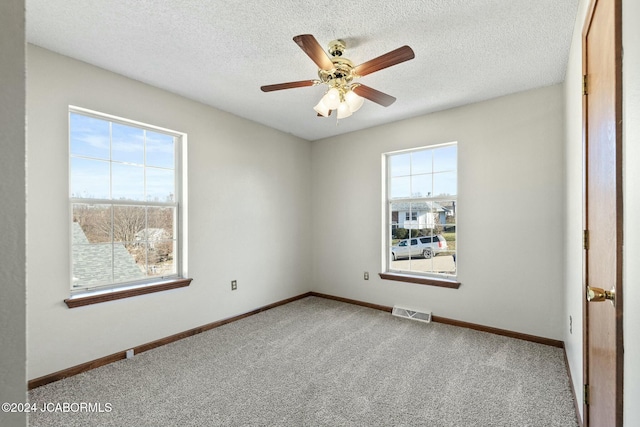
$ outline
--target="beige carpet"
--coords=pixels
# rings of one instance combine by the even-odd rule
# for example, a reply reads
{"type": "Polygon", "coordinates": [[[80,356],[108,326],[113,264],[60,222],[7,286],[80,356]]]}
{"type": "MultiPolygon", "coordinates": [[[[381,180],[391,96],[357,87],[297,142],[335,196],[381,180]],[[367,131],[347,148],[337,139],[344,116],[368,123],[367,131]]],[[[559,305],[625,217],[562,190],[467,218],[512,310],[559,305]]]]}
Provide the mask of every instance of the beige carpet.
{"type": "Polygon", "coordinates": [[[31,391],[30,400],[38,407],[53,403],[93,403],[91,410],[80,410],[79,405],[68,406],[69,411],[37,412],[30,415],[30,426],[434,426],[438,427],[517,426],[577,426],[562,349],[436,323],[428,324],[394,317],[385,312],[315,297],[309,297],[209,331],[31,391]]]}

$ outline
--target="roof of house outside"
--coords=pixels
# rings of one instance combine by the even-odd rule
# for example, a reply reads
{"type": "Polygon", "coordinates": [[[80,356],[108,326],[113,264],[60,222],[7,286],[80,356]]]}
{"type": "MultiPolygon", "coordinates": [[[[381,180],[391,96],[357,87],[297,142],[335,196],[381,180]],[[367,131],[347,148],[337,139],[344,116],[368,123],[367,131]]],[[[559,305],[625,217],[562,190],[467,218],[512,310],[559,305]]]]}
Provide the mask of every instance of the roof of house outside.
{"type": "Polygon", "coordinates": [[[412,211],[424,211],[431,212],[433,209],[437,212],[446,212],[452,210],[449,208],[444,206],[437,202],[400,202],[392,201],[392,211],[409,211],[411,207],[412,211]]]}
{"type": "Polygon", "coordinates": [[[104,284],[127,282],[145,278],[144,271],[136,264],[135,260],[123,244],[100,243],[91,245],[78,222],[72,222],[72,254],[73,264],[72,268],[73,284],[74,288],[93,286],[104,284]]]}

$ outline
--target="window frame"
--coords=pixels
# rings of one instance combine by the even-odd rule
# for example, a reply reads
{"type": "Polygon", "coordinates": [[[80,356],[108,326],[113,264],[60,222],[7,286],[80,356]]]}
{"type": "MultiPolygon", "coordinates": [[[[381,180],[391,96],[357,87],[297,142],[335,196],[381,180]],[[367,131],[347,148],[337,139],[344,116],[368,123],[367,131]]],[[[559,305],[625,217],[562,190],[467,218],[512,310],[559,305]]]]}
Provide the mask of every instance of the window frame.
{"type": "MultiPolygon", "coordinates": [[[[459,176],[459,154],[458,149],[459,145],[457,141],[383,153],[382,158],[382,181],[383,185],[382,200],[383,209],[382,216],[383,220],[382,229],[382,272],[378,275],[383,279],[457,289],[461,284],[458,280],[457,248],[458,244],[458,190],[454,196],[436,197],[409,197],[392,199],[390,194],[391,188],[391,158],[396,155],[400,155],[452,146],[456,146],[456,188],[458,188],[459,176]],[[392,224],[393,211],[391,203],[399,201],[410,203],[430,201],[428,202],[454,201],[455,205],[456,217],[455,227],[456,231],[456,241],[455,258],[456,268],[454,274],[444,274],[409,270],[393,269],[391,265],[391,248],[393,229],[397,228],[400,224],[392,224]]],[[[409,235],[406,240],[413,238],[409,235]]],[[[409,177],[413,176],[410,172],[409,177]]]]}
{"type": "MultiPolygon", "coordinates": [[[[67,113],[68,125],[67,157],[68,161],[68,189],[67,193],[68,213],[68,228],[69,279],[70,297],[64,301],[69,308],[96,303],[188,286],[192,279],[186,278],[187,257],[186,252],[186,157],[187,137],[185,133],[76,106],[69,105],[67,113]],[[165,202],[142,200],[100,199],[72,197],[72,157],[71,146],[72,114],[77,114],[113,123],[171,136],[174,144],[174,201],[165,202]],[[174,274],[163,276],[146,277],[139,279],[91,286],[73,287],[73,207],[78,204],[95,205],[108,205],[112,208],[119,206],[160,207],[172,208],[174,213],[173,223],[174,257],[174,274]]],[[[110,166],[114,160],[109,159],[110,166]]],[[[149,166],[144,164],[145,169],[149,166]]]]}

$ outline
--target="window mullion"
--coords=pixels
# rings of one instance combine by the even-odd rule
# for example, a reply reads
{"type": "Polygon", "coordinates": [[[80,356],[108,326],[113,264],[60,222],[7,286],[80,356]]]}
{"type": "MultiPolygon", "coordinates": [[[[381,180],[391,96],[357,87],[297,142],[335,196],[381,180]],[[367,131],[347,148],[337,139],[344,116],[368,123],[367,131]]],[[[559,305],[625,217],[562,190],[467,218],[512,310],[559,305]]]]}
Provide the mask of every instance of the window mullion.
{"type": "Polygon", "coordinates": [[[109,200],[113,200],[113,123],[109,121],[109,200]]]}
{"type": "Polygon", "coordinates": [[[70,202],[73,204],[109,204],[123,206],[140,206],[163,207],[178,207],[178,202],[157,202],[155,201],[149,202],[133,200],[118,200],[100,199],[78,198],[70,198],[70,202]]]}

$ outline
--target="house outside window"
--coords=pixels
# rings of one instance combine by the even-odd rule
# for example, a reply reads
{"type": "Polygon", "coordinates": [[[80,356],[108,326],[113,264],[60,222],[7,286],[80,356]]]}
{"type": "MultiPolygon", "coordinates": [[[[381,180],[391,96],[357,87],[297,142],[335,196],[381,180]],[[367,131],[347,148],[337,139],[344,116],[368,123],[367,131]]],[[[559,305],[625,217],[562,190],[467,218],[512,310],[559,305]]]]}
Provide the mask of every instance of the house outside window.
{"type": "Polygon", "coordinates": [[[180,233],[181,185],[181,145],[184,134],[72,107],[69,112],[70,223],[71,233],[71,293],[90,290],[135,285],[155,284],[167,280],[181,277],[181,238],[180,233]]]}
{"type": "Polygon", "coordinates": [[[449,143],[441,145],[386,154],[386,189],[385,242],[386,262],[385,271],[389,272],[447,279],[455,279],[457,271],[457,143],[449,143]]]}

